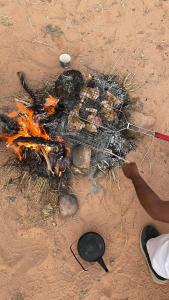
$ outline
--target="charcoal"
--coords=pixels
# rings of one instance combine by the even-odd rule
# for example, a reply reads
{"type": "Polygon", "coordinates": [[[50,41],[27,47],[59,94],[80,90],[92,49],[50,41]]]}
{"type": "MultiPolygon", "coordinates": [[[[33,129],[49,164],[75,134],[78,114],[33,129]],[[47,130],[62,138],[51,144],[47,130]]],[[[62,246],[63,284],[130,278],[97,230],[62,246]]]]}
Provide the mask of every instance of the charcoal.
{"type": "Polygon", "coordinates": [[[32,149],[24,148],[23,151],[23,157],[20,163],[24,170],[29,172],[31,176],[37,176],[47,178],[49,177],[49,175],[46,168],[46,164],[42,156],[36,152],[32,149]]]}
{"type": "Polygon", "coordinates": [[[97,85],[93,77],[92,76],[92,80],[91,78],[87,83],[86,86],[92,88],[96,88],[97,86],[97,85]]]}
{"type": "Polygon", "coordinates": [[[18,77],[23,88],[29,95],[31,97],[32,103],[32,109],[37,112],[39,113],[43,111],[43,104],[38,97],[35,92],[31,89],[26,81],[25,74],[24,72],[20,71],[18,72],[17,73],[18,77]]]}
{"type": "Polygon", "coordinates": [[[63,172],[61,177],[59,181],[58,187],[58,191],[59,190],[61,194],[69,193],[70,189],[70,182],[72,173],[71,172],[70,168],[68,168],[64,171],[66,172],[63,172]]]}
{"type": "Polygon", "coordinates": [[[60,143],[56,141],[45,140],[45,139],[37,137],[19,137],[15,139],[14,143],[17,144],[30,143],[39,145],[44,146],[57,147],[57,148],[59,152],[62,148],[61,143],[60,143]]]}
{"type": "Polygon", "coordinates": [[[17,133],[19,129],[19,127],[16,120],[15,119],[11,119],[11,118],[4,114],[0,114],[0,134],[4,134],[7,135],[17,133]]]}
{"type": "Polygon", "coordinates": [[[18,71],[17,74],[21,84],[24,89],[30,96],[33,101],[36,101],[36,97],[34,92],[33,91],[29,86],[26,81],[25,74],[24,72],[20,71],[18,71]]]}
{"type": "Polygon", "coordinates": [[[82,75],[79,71],[75,70],[67,70],[69,71],[64,71],[58,78],[55,84],[55,92],[57,97],[61,97],[61,99],[68,98],[79,97],[80,91],[83,88],[84,84],[84,80],[82,75]]]}

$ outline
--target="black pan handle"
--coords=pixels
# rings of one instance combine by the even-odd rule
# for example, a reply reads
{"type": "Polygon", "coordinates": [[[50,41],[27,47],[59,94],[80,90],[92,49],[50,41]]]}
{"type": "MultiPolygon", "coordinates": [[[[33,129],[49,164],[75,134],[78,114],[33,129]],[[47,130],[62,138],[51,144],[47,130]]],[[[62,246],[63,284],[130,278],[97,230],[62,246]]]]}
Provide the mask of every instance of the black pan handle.
{"type": "Polygon", "coordinates": [[[102,257],[100,257],[97,261],[100,265],[105,271],[105,272],[109,272],[109,271],[102,257]]]}

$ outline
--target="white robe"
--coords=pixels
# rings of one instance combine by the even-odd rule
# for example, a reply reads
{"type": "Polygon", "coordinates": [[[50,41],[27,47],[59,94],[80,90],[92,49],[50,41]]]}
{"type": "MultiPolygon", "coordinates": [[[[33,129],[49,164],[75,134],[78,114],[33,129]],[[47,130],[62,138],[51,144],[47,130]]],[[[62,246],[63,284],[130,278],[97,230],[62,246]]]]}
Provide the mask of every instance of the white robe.
{"type": "Polygon", "coordinates": [[[164,278],[169,279],[169,234],[163,234],[158,237],[150,239],[146,244],[149,255],[151,262],[153,268],[157,274],[164,278]]]}

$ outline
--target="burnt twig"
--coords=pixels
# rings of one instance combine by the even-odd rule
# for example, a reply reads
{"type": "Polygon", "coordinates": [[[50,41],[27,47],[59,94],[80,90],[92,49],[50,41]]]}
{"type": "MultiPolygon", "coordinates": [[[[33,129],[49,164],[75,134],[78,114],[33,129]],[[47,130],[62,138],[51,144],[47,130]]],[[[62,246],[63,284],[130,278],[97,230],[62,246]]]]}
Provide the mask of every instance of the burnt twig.
{"type": "Polygon", "coordinates": [[[54,173],[52,169],[51,164],[49,160],[48,156],[44,148],[41,146],[40,148],[45,160],[47,165],[47,169],[49,174],[52,173],[53,176],[54,174],[54,173]]]}
{"type": "Polygon", "coordinates": [[[47,140],[39,137],[23,137],[21,136],[14,140],[14,143],[17,144],[23,144],[24,147],[24,143],[36,144],[42,146],[48,146],[54,148],[58,147],[58,151],[62,149],[61,143],[60,143],[56,141],[47,140]]]}

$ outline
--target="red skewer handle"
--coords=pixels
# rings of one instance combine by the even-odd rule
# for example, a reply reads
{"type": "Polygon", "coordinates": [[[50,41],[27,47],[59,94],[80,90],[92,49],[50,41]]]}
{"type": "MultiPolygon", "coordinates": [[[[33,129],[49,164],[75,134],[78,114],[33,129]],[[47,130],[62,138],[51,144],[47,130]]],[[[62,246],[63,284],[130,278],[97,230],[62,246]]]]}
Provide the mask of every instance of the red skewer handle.
{"type": "Polygon", "coordinates": [[[154,136],[159,139],[164,140],[169,142],[169,135],[162,134],[158,132],[157,133],[156,131],[154,136]]]}

